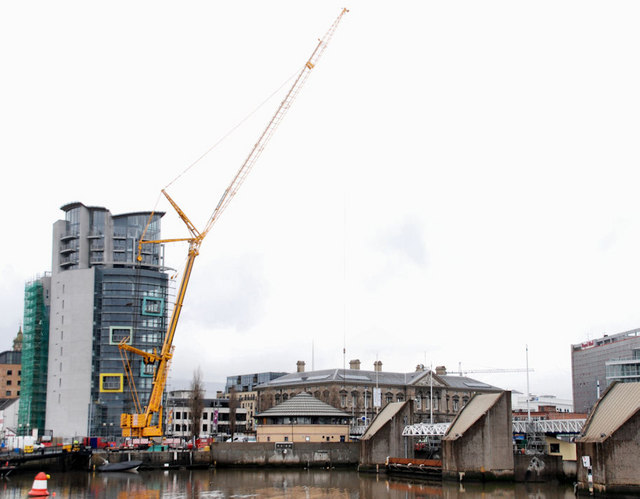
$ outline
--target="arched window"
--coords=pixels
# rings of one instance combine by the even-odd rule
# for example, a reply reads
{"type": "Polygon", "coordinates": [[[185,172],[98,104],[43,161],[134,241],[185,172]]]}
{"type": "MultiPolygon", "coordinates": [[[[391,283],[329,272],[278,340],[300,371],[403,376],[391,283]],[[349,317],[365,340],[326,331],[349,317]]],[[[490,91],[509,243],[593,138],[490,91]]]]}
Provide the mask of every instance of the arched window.
{"type": "Polygon", "coordinates": [[[396,397],[397,401],[399,402],[403,402],[404,400],[404,394],[402,393],[398,393],[396,397]]]}

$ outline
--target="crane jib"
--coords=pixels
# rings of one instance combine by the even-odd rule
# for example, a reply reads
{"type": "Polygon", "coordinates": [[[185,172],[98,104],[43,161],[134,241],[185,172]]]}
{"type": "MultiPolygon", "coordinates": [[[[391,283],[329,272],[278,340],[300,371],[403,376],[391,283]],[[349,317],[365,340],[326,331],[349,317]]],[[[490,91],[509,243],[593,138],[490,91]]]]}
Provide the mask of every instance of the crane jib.
{"type": "Polygon", "coordinates": [[[173,350],[173,341],[195,258],[199,253],[199,248],[204,238],[226,208],[239,189],[293,102],[310,73],[327,46],[341,19],[348,10],[344,8],[324,36],[317,45],[257,142],[223,194],[216,206],[203,231],[199,232],[179,206],[168,194],[165,189],[161,191],[175,210],[191,234],[191,238],[173,239],[153,241],[139,241],[139,255],[143,243],[160,243],[178,241],[189,241],[189,249],[187,263],[180,284],[169,325],[160,355],[152,355],[137,349],[120,346],[121,356],[131,391],[136,414],[122,413],[121,418],[122,436],[127,437],[159,437],[163,435],[162,400],[173,350]],[[157,363],[154,373],[151,395],[143,413],[139,403],[132,370],[126,352],[142,355],[146,362],[157,363]]]}

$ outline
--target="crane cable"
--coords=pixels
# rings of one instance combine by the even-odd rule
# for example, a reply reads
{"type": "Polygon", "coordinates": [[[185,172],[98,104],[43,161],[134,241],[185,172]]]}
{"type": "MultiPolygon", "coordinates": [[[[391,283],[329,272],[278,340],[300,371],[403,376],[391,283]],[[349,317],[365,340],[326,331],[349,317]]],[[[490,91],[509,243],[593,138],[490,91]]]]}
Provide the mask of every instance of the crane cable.
{"type": "Polygon", "coordinates": [[[301,68],[298,69],[288,78],[260,104],[227,132],[215,143],[188,166],[163,188],[166,189],[178,180],[206,156],[214,149],[254,115],[268,102],[278,93],[282,90],[282,88],[290,82],[300,72],[301,68]]]}
{"type": "MultiPolygon", "coordinates": [[[[240,121],[230,129],[208,149],[189,165],[163,188],[165,190],[176,182],[205,157],[253,116],[268,102],[278,93],[282,90],[282,88],[298,75],[301,69],[297,69],[291,76],[286,79],[282,84],[240,121]]],[[[142,234],[140,240],[144,240],[146,233],[160,202],[163,197],[160,191],[157,197],[142,234]]]]}

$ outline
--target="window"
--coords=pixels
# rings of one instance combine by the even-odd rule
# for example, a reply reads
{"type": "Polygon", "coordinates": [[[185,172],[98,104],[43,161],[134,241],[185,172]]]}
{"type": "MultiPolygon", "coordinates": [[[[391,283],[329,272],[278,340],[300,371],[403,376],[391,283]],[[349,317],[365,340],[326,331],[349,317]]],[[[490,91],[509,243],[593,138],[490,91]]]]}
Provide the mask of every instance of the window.
{"type": "Polygon", "coordinates": [[[342,407],[345,407],[347,403],[347,394],[345,393],[341,393],[340,396],[340,403],[342,407]]]}
{"type": "Polygon", "coordinates": [[[100,392],[123,392],[123,374],[119,373],[100,373],[100,392]]]}
{"type": "Polygon", "coordinates": [[[140,375],[144,377],[150,377],[154,375],[154,364],[146,364],[142,361],[140,364],[140,375]]]}
{"type": "Polygon", "coordinates": [[[6,391],[6,396],[11,396],[11,391],[9,390],[6,391]]]}
{"type": "Polygon", "coordinates": [[[12,380],[7,380],[6,383],[7,386],[12,385],[12,380]]]}
{"type": "Polygon", "coordinates": [[[203,432],[207,432],[208,427],[207,424],[203,424],[202,427],[203,432]]]}
{"type": "MultiPolygon", "coordinates": [[[[203,420],[207,420],[208,418],[208,414],[207,412],[203,412],[202,417],[203,420]]],[[[205,430],[206,432],[206,429],[205,430]]]]}
{"type": "Polygon", "coordinates": [[[415,400],[416,404],[416,409],[421,409],[422,403],[422,397],[419,395],[417,395],[415,400]]]}
{"type": "Polygon", "coordinates": [[[12,370],[7,370],[7,375],[12,375],[12,373],[13,375],[12,370]]]}
{"type": "Polygon", "coordinates": [[[559,453],[560,451],[560,444],[556,443],[550,443],[549,446],[549,452],[552,453],[559,453]]]}
{"type": "Polygon", "coordinates": [[[393,402],[393,397],[392,393],[388,393],[390,392],[386,393],[385,399],[386,403],[390,403],[393,402]]]}
{"type": "Polygon", "coordinates": [[[459,410],[459,400],[458,396],[454,396],[452,400],[453,402],[453,411],[456,412],[459,410]]]}
{"type": "Polygon", "coordinates": [[[164,306],[164,302],[162,298],[155,298],[145,297],[143,299],[142,310],[142,314],[145,315],[161,316],[163,314],[164,306]]]}
{"type": "Polygon", "coordinates": [[[110,326],[110,344],[115,345],[119,344],[123,340],[128,338],[127,343],[130,344],[132,343],[132,327],[128,327],[110,326]]]}

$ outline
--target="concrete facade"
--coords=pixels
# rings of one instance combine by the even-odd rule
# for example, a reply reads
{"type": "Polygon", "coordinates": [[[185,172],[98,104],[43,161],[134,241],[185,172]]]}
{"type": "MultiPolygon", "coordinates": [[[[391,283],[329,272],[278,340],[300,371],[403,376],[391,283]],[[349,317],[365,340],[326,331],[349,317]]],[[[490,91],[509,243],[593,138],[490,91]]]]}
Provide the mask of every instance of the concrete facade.
{"type": "Polygon", "coordinates": [[[410,458],[414,456],[413,440],[402,436],[403,429],[413,418],[413,405],[411,401],[390,404],[375,418],[370,427],[361,439],[360,458],[360,468],[364,470],[372,468],[384,466],[388,456],[395,457],[410,458]]]}
{"type": "Polygon", "coordinates": [[[91,268],[59,273],[52,276],[52,296],[50,310],[49,355],[47,383],[46,418],[46,426],[59,436],[75,436],[88,434],[89,409],[91,398],[94,304],[95,269],[91,268]]]}
{"type": "Polygon", "coordinates": [[[218,466],[277,466],[310,467],[357,466],[360,444],[356,442],[337,442],[335,443],[293,443],[287,447],[278,446],[274,443],[213,443],[211,447],[213,462],[218,466]]]}
{"type": "Polygon", "coordinates": [[[511,392],[503,392],[498,394],[481,394],[474,396],[452,423],[442,440],[443,470],[443,478],[457,480],[474,480],[501,479],[512,480],[514,476],[514,465],[511,411],[511,392]]]}
{"type": "Polygon", "coordinates": [[[582,434],[576,441],[577,461],[577,481],[580,489],[587,490],[591,487],[597,492],[606,493],[640,494],[640,474],[638,470],[638,456],[640,456],[640,383],[617,383],[610,386],[599,401],[584,426],[582,434]]]}

